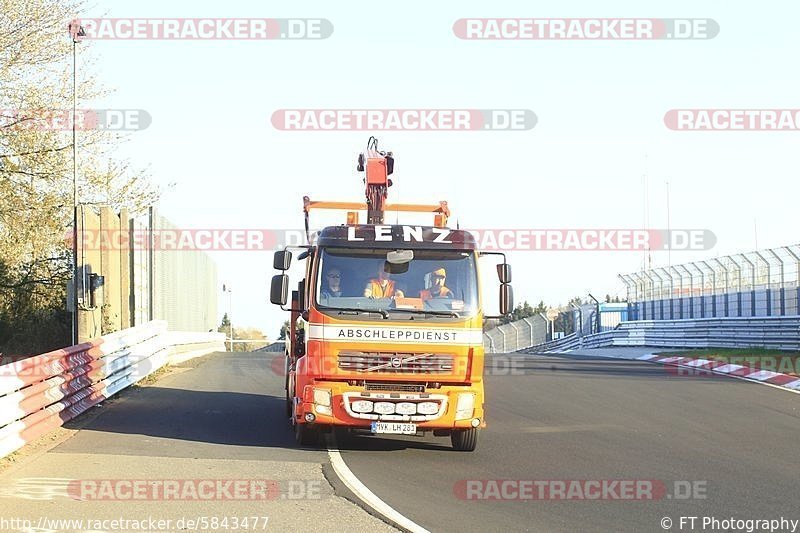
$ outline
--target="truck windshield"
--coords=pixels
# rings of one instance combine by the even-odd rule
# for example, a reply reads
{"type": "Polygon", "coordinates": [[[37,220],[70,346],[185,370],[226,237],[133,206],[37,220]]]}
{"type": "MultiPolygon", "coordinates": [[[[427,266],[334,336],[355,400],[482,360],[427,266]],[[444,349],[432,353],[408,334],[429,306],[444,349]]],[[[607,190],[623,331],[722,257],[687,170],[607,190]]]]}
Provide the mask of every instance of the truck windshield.
{"type": "Polygon", "coordinates": [[[320,309],[331,308],[350,311],[363,310],[398,311],[405,315],[426,314],[460,317],[473,315],[477,310],[478,304],[475,260],[473,252],[429,250],[414,250],[414,259],[403,265],[392,265],[387,263],[387,250],[326,248],[322,252],[317,273],[316,300],[320,309]]]}

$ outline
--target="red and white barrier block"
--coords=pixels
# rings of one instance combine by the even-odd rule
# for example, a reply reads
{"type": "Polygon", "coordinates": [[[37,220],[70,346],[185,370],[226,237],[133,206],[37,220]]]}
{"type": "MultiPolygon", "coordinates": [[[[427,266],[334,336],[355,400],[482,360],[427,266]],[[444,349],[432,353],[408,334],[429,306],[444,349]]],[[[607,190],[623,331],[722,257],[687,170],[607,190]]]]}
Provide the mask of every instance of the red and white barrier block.
{"type": "Polygon", "coordinates": [[[654,362],[685,370],[675,372],[686,376],[721,375],[760,383],[800,393],[800,376],[787,373],[777,372],[763,368],[765,366],[775,366],[744,361],[740,361],[745,364],[738,364],[727,360],[723,357],[719,359],[710,359],[675,356],[669,356],[654,354],[646,354],[636,358],[640,360],[654,362]]]}
{"type": "Polygon", "coordinates": [[[58,427],[126,387],[136,383],[170,362],[173,351],[181,344],[191,344],[194,356],[215,351],[224,351],[224,333],[168,333],[166,321],[154,321],[147,324],[113,333],[88,342],[0,366],[0,458],[7,455],[58,427]]]}

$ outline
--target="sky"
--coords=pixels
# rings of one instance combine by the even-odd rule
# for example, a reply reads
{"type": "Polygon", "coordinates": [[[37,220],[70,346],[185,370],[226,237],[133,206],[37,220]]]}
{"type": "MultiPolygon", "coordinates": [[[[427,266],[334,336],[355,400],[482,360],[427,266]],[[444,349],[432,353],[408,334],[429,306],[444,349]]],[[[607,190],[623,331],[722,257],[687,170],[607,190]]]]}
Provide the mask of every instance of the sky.
{"type": "MultiPolygon", "coordinates": [[[[795,57],[800,41],[796,28],[797,3],[783,2],[738,9],[728,1],[673,2],[647,6],[639,2],[423,2],[411,1],[385,8],[375,2],[228,2],[98,1],[82,17],[211,17],[326,18],[333,24],[333,35],[325,40],[210,41],[102,40],[80,44],[79,77],[91,75],[114,92],[92,105],[105,108],[146,110],[153,118],[149,128],[131,133],[117,154],[144,168],[165,191],[157,209],[177,226],[188,228],[302,228],[302,197],[360,202],[364,190],[354,162],[372,132],[397,158],[390,201],[430,203],[447,200],[461,228],[667,228],[667,189],[670,228],[710,229],[718,239],[712,250],[646,254],[616,251],[511,251],[516,300],[555,305],[585,294],[626,296],[620,273],[798,242],[798,132],[674,131],[665,126],[664,115],[670,109],[698,108],[797,109],[800,79],[795,57]],[[463,17],[621,17],[712,18],[720,25],[719,35],[708,40],[600,41],[472,41],[455,38],[452,23],[463,17]],[[532,109],[539,121],[526,131],[353,131],[305,132],[276,130],[269,121],[275,109],[532,109]]],[[[272,252],[213,252],[219,273],[219,314],[229,311],[221,284],[232,286],[233,325],[259,327],[273,338],[286,315],[267,301],[272,252]]],[[[338,218],[316,217],[315,224],[344,222],[338,218]]]]}

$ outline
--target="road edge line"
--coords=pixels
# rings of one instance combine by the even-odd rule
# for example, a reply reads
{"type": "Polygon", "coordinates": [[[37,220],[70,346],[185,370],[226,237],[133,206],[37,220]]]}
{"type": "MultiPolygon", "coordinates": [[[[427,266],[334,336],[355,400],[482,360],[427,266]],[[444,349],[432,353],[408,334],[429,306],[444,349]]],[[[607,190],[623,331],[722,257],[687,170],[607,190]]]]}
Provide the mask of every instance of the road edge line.
{"type": "Polygon", "coordinates": [[[403,515],[383,501],[359,480],[346,464],[337,448],[328,447],[327,451],[332,467],[339,478],[345,485],[350,490],[367,505],[380,514],[392,522],[414,533],[430,533],[430,532],[403,515]]]}

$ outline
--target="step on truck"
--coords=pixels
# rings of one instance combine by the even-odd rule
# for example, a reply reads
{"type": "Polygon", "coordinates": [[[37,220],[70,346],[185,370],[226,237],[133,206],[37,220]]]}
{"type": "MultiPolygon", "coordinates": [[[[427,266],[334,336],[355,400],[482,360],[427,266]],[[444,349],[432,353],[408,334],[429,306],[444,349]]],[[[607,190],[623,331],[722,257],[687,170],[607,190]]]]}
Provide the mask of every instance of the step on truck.
{"type": "Polygon", "coordinates": [[[394,165],[393,153],[378,150],[377,138],[371,137],[366,150],[358,156],[357,170],[364,173],[366,202],[316,201],[304,196],[303,207],[308,245],[275,251],[273,267],[281,272],[272,278],[270,300],[291,313],[285,353],[286,413],[300,445],[314,445],[331,429],[352,433],[449,436],[454,450],[475,451],[480,430],[486,427],[483,384],[484,354],[482,327],[486,317],[480,295],[480,256],[499,255],[503,262],[494,261],[499,283],[499,306],[501,317],[513,308],[510,267],[503,253],[478,251],[471,232],[446,227],[450,212],[446,202],[427,205],[386,203],[394,165]],[[347,210],[346,224],[310,231],[310,211],[317,209],[347,210]],[[384,213],[431,213],[433,225],[384,224],[384,213]],[[297,261],[305,261],[303,277],[289,296],[289,271],[295,251],[297,261]],[[366,212],[366,224],[359,224],[359,216],[366,212]]]}

